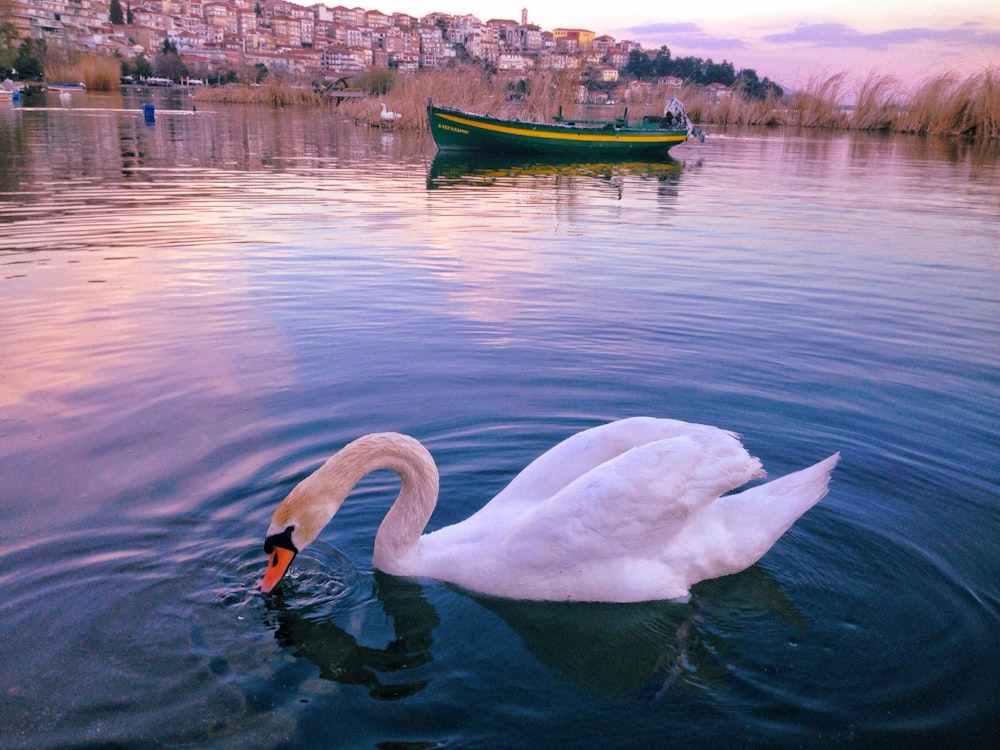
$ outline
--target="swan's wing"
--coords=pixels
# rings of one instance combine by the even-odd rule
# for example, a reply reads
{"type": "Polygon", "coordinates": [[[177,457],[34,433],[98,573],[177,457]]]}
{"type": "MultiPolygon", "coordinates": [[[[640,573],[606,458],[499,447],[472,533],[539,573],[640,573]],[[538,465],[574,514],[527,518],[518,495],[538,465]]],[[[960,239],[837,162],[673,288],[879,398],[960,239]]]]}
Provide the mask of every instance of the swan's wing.
{"type": "Polygon", "coordinates": [[[760,462],[748,454],[735,435],[712,428],[639,445],[584,473],[548,499],[526,511],[512,524],[506,541],[514,559],[531,562],[543,569],[562,564],[626,558],[645,560],[657,557],[695,512],[718,499],[720,495],[762,475],[760,462]]]}
{"type": "Polygon", "coordinates": [[[688,423],[676,420],[634,417],[605,424],[579,432],[556,445],[529,464],[491,501],[490,505],[533,505],[552,497],[582,476],[640,445],[664,439],[686,435],[731,435],[729,433],[711,426],[688,423]]]}
{"type": "Polygon", "coordinates": [[[714,504],[710,513],[699,514],[675,540],[673,549],[677,566],[691,580],[700,580],[734,573],[745,569],[760,559],[796,520],[827,494],[830,475],[840,458],[838,453],[808,468],[721,498],[714,504]]]}

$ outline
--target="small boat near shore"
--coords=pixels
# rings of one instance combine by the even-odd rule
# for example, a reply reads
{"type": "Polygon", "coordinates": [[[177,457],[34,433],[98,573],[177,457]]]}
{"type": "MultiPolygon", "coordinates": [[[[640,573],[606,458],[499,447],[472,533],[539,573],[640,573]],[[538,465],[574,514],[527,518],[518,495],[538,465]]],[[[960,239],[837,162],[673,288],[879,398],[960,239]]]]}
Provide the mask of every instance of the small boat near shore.
{"type": "Polygon", "coordinates": [[[694,137],[704,140],[703,133],[691,123],[681,102],[672,97],[666,104],[663,116],[646,115],[641,122],[629,123],[626,109],[623,116],[610,121],[568,119],[558,115],[551,124],[498,118],[435,105],[428,101],[427,113],[432,136],[438,148],[443,151],[475,151],[493,153],[598,154],[602,156],[665,157],[670,148],[694,137]]]}
{"type": "Polygon", "coordinates": [[[86,91],[86,85],[82,82],[73,83],[69,82],[51,82],[47,82],[47,88],[54,91],[81,92],[86,91]]]}

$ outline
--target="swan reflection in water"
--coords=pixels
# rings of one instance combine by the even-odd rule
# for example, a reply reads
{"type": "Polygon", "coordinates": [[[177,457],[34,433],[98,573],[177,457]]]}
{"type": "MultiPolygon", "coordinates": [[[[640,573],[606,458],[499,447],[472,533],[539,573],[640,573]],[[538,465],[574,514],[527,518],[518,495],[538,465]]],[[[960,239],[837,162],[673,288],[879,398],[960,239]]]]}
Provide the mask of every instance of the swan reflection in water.
{"type": "Polygon", "coordinates": [[[318,616],[308,607],[303,610],[291,607],[279,593],[268,598],[268,608],[276,626],[275,637],[283,646],[293,648],[296,656],[307,658],[319,667],[319,677],[339,683],[365,686],[371,697],[380,700],[396,700],[418,693],[429,684],[429,679],[422,678],[406,679],[412,672],[432,661],[433,630],[441,623],[437,613],[423,595],[419,584],[410,580],[386,575],[375,571],[374,595],[393,624],[394,637],[382,648],[363,645],[354,636],[323,616],[318,616]],[[397,674],[404,679],[392,679],[397,674]]]}
{"type": "MultiPolygon", "coordinates": [[[[774,611],[794,628],[805,629],[806,623],[774,579],[759,565],[739,574],[701,583],[688,603],[664,601],[636,603],[536,602],[484,597],[447,586],[455,595],[466,596],[499,618],[515,633],[535,660],[567,676],[580,688],[630,696],[652,704],[665,699],[671,689],[709,689],[728,674],[725,628],[716,628],[714,622],[774,611]]],[[[421,583],[375,571],[374,597],[392,623],[393,636],[382,646],[363,645],[355,636],[312,608],[292,606],[280,591],[268,597],[269,619],[280,644],[317,665],[319,678],[342,684],[363,686],[374,700],[400,700],[423,691],[435,677],[429,666],[434,660],[434,630],[442,623],[436,611],[424,595],[421,583]]]]}

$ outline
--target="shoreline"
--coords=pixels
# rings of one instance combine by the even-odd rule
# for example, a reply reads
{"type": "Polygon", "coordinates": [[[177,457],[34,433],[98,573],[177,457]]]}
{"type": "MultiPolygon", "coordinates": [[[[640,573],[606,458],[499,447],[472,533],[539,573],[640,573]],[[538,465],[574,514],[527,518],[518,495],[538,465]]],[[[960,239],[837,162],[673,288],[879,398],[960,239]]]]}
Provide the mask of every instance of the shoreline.
{"type": "Polygon", "coordinates": [[[534,121],[548,121],[560,107],[569,112],[578,106],[602,106],[615,109],[616,117],[627,107],[630,120],[661,112],[664,102],[673,96],[682,100],[693,122],[700,125],[754,125],[913,134],[983,139],[1000,139],[1000,69],[991,68],[964,78],[951,72],[938,75],[908,89],[891,77],[872,73],[857,89],[854,106],[845,108],[841,103],[849,91],[845,73],[811,81],[803,91],[757,101],[742,97],[738,91],[720,99],[708,88],[688,85],[679,89],[651,83],[625,88],[625,95],[613,104],[579,105],[576,100],[577,85],[570,77],[543,73],[527,77],[526,93],[514,92],[508,79],[487,76],[476,70],[434,71],[410,76],[396,75],[382,93],[366,92],[367,96],[337,100],[336,91],[316,93],[309,87],[275,79],[257,87],[236,84],[197,88],[194,101],[277,106],[330,106],[357,123],[380,128],[423,130],[427,128],[425,109],[428,100],[473,112],[534,121]],[[381,103],[403,116],[389,124],[381,119],[381,103]]]}

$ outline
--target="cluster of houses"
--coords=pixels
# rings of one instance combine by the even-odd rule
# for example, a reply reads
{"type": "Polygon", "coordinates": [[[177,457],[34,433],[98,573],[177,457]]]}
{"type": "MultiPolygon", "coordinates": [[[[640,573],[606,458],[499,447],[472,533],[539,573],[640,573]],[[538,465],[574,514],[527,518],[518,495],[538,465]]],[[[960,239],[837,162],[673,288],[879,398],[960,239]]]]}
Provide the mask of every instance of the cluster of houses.
{"type": "Polygon", "coordinates": [[[598,80],[614,82],[638,43],[611,39],[583,29],[559,28],[549,31],[529,23],[526,8],[519,19],[491,19],[483,22],[475,16],[432,13],[420,18],[401,13],[317,4],[307,7],[283,0],[13,0],[13,22],[20,35],[46,40],[47,46],[117,53],[128,60],[139,54],[154,55],[167,39],[191,70],[239,69],[261,63],[271,70],[331,76],[351,75],[373,67],[390,67],[408,71],[443,67],[458,57],[480,61],[500,71],[586,69],[598,80]],[[111,24],[112,4],[118,2],[123,24],[111,24]]]}

